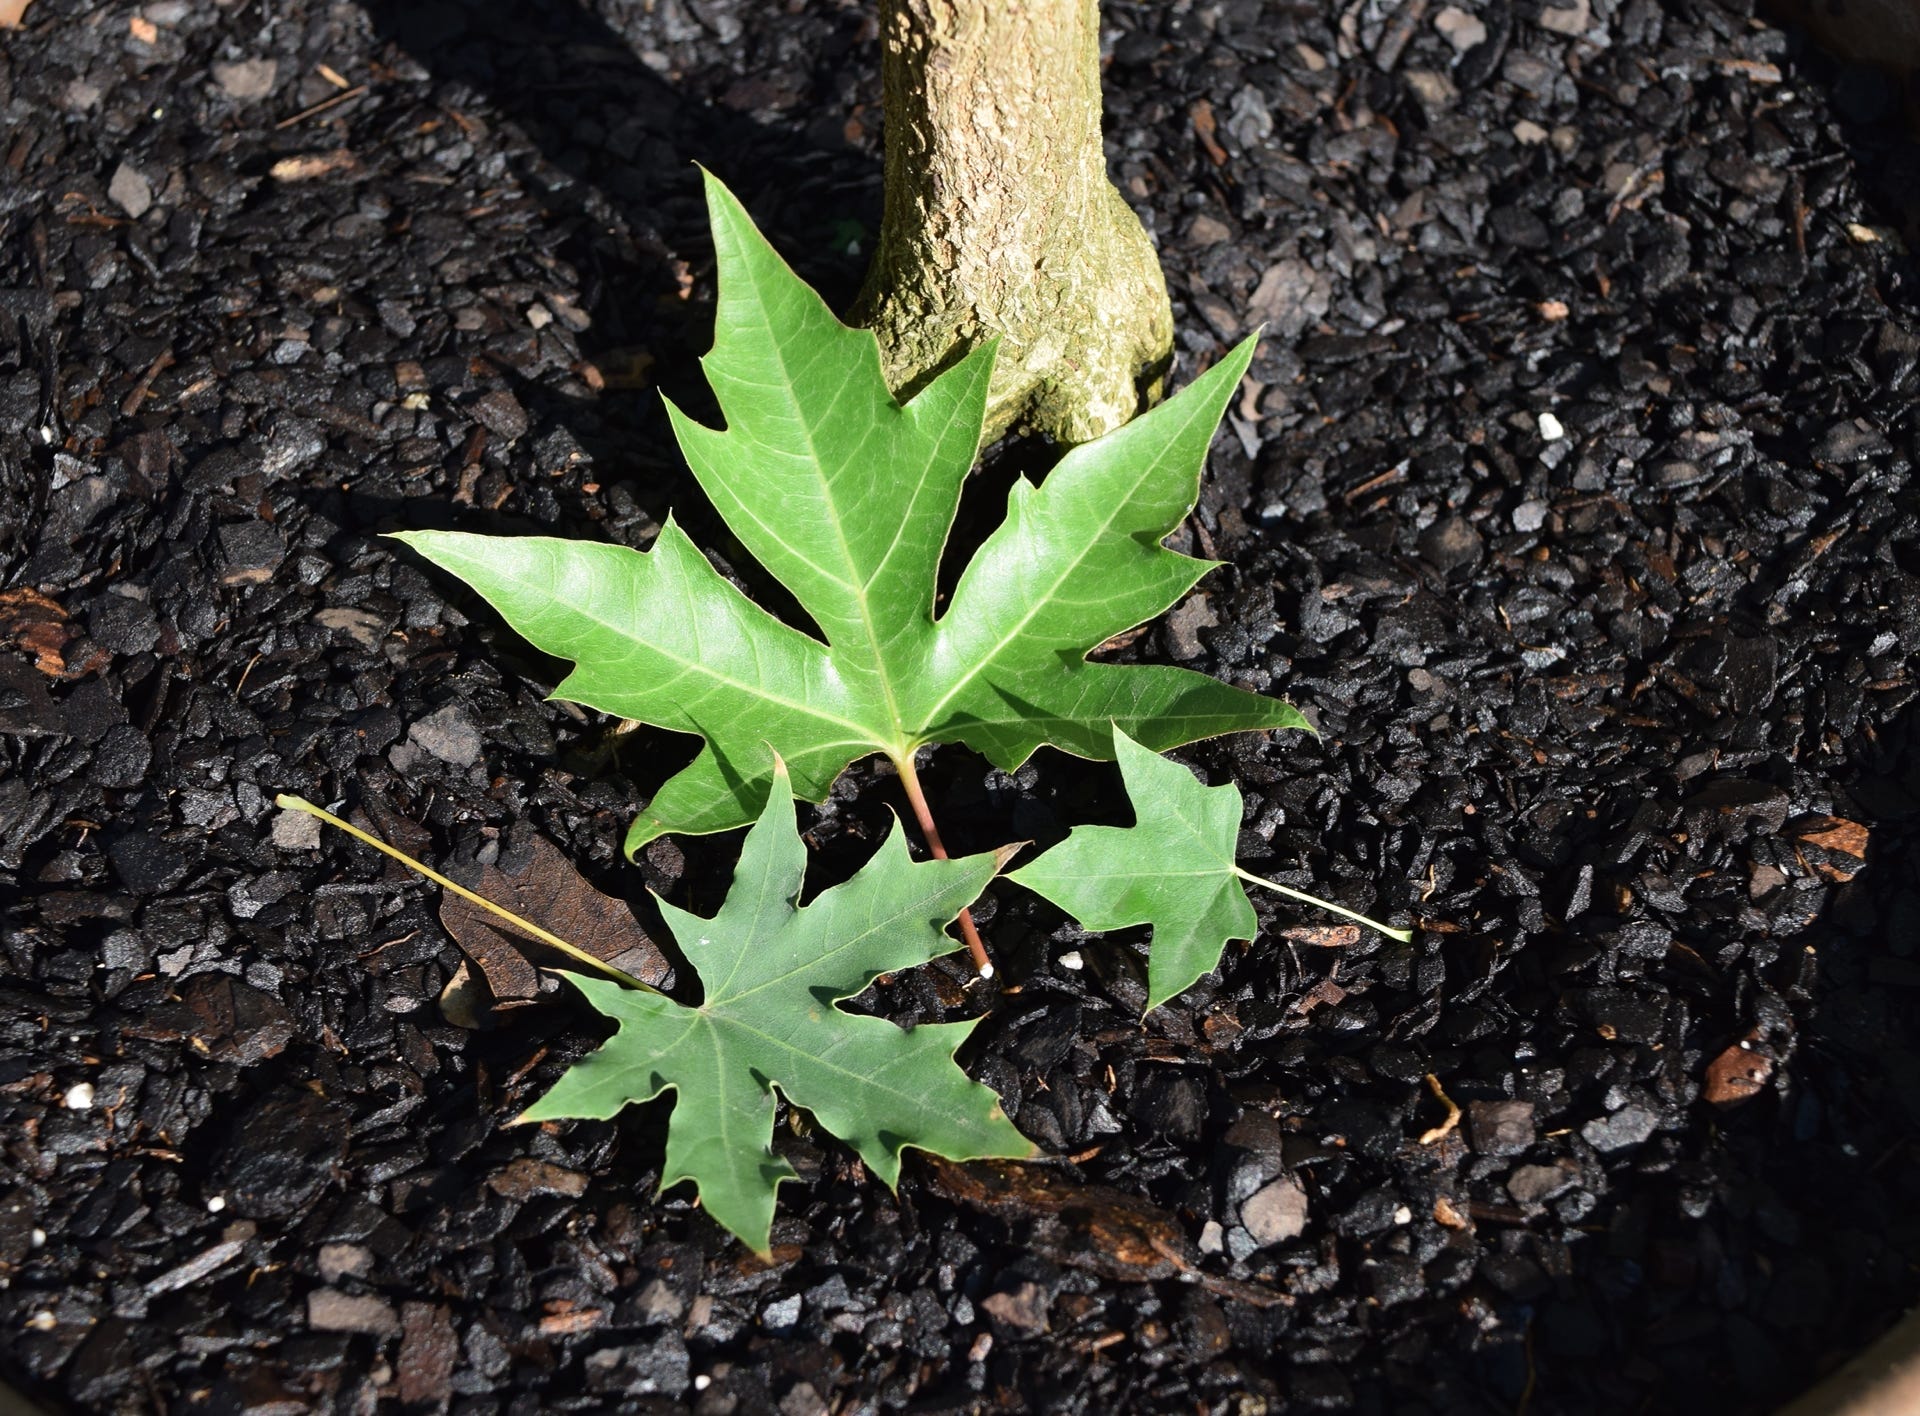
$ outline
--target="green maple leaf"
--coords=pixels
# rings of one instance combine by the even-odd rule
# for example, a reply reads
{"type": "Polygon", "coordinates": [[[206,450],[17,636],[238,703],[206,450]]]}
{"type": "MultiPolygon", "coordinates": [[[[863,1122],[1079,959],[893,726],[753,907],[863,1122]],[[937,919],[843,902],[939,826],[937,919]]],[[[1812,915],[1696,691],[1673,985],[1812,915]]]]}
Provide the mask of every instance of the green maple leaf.
{"type": "Polygon", "coordinates": [[[920,862],[910,859],[899,824],[855,877],[798,908],[805,867],[787,771],[776,762],[764,810],[746,838],[727,900],[710,920],[659,902],[662,914],[706,992],[698,1008],[602,979],[565,974],[594,1007],[621,1024],[613,1037],[567,1072],[521,1119],[612,1118],[623,1106],[676,1091],[660,1187],[691,1180],[712,1218],[765,1254],[778,1184],[795,1173],[771,1148],[776,1089],[849,1144],[888,1186],[897,1185],[902,1150],[913,1146],[951,1159],[1028,1158],[1035,1150],[1007,1121],[992,1090],[969,1080],[952,1059],[975,1023],[921,1024],[908,1032],[883,1019],[847,1014],[834,1005],[859,993],[881,974],[917,966],[958,947],[942,929],[979,895],[1001,862],[994,853],[920,862]]]}
{"type": "Polygon", "coordinates": [[[1148,1010],[1177,995],[1217,965],[1227,941],[1254,939],[1259,925],[1244,886],[1252,883],[1340,915],[1404,941],[1413,936],[1331,903],[1244,871],[1234,859],[1244,803],[1235,784],[1206,787],[1183,765],[1158,755],[1114,728],[1116,755],[1137,823],[1131,827],[1075,827],[1066,840],[1008,877],[1059,906],[1086,928],[1103,932],[1144,924],[1153,925],[1148,966],[1148,1010]]]}
{"type": "Polygon", "coordinates": [[[702,362],[728,423],[723,431],[702,426],[668,403],[672,424],[693,472],[741,543],[797,598],[821,637],[787,626],[736,592],[670,518],[650,551],[553,539],[419,531],[398,537],[478,591],[534,646],[576,664],[554,696],[706,740],[696,760],[666,783],[628,833],[629,854],[664,832],[707,833],[747,823],[768,789],[765,744],[787,761],[799,794],[818,802],[851,760],[880,751],[910,779],[914,751],[931,742],[961,742],[1011,771],[1044,742],[1092,758],[1111,757],[1110,721],[1157,749],[1233,731],[1306,726],[1293,707],[1175,667],[1090,664],[1084,656],[1105,640],[1164,611],[1213,566],[1160,545],[1193,507],[1210,437],[1253,352],[1250,338],[1179,395],[1105,437],[1069,451],[1038,488],[1023,479],[1013,487],[1006,517],[965,568],[945,614],[934,617],[937,566],[978,446],[993,349],[971,353],[902,405],[887,390],[873,334],[844,327],[765,242],[730,192],[707,177],[720,287],[714,351],[702,362]]]}

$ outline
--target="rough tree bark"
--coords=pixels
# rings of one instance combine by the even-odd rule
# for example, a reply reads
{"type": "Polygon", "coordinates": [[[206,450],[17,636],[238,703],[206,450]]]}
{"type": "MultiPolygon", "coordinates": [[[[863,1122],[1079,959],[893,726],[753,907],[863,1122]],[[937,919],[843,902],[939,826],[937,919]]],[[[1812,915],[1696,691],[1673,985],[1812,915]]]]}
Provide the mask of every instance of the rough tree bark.
{"type": "Polygon", "coordinates": [[[890,382],[904,394],[972,347],[994,337],[1001,341],[988,410],[988,437],[1018,425],[1068,443],[1090,440],[1128,420],[1154,394],[1171,352],[1173,317],[1154,245],[1108,177],[1101,139],[1098,0],[880,0],[885,126],[885,206],[880,240],[854,317],[880,337],[890,382]]]}

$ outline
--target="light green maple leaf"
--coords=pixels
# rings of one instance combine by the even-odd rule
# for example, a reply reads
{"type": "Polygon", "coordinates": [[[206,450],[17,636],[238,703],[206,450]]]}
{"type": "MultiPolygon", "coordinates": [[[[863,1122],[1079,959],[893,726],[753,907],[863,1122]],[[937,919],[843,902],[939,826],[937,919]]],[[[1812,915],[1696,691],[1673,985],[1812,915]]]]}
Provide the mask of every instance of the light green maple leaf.
{"type": "Polygon", "coordinates": [[[1177,995],[1217,965],[1227,941],[1254,939],[1259,925],[1244,886],[1253,883],[1407,941],[1413,936],[1331,903],[1244,871],[1234,859],[1244,803],[1236,785],[1203,786],[1186,767],[1152,752],[1114,728],[1115,753],[1136,819],[1134,827],[1074,827],[1067,839],[1008,877],[1061,907],[1085,928],[1103,932],[1144,924],[1152,924],[1148,969],[1148,1010],[1177,995]]]}
{"type": "Polygon", "coordinates": [[[1006,518],[967,565],[946,612],[935,619],[936,570],[980,436],[993,349],[971,353],[902,405],[887,390],[873,334],[844,327],[765,242],[735,198],[711,176],[706,180],[720,282],[714,351],[702,362],[728,423],[723,431],[702,426],[669,403],[672,425],[695,475],[742,544],[795,595],[821,637],[785,625],[734,590],[670,518],[650,551],[545,538],[414,531],[398,538],[474,587],[534,646],[576,664],[554,696],[706,739],[696,759],[664,785],[627,835],[630,854],[663,832],[713,833],[748,822],[767,791],[766,743],[787,761],[798,793],[818,802],[850,761],[880,751],[910,777],[914,751],[931,742],[963,743],[1010,771],[1044,742],[1092,758],[1111,757],[1110,720],[1157,749],[1233,731],[1306,726],[1293,707],[1179,668],[1088,663],[1085,656],[1103,641],[1164,611],[1215,564],[1167,551],[1161,542],[1193,508],[1210,437],[1253,352],[1250,338],[1180,394],[1107,436],[1069,451],[1038,488],[1023,479],[1012,488],[1006,518]]]}
{"type": "Polygon", "coordinates": [[[788,773],[776,762],[764,811],[747,835],[726,902],[710,920],[659,902],[660,910],[706,994],[697,1008],[598,978],[565,974],[595,1008],[621,1025],[613,1037],[572,1069],[520,1119],[611,1118],[624,1106],[676,1091],[660,1187],[691,1180],[712,1218],[765,1254],[778,1185],[794,1173],[771,1149],[776,1089],[856,1150],[871,1171],[891,1187],[897,1184],[902,1149],[913,1146],[952,1159],[1029,1157],[1035,1150],[1006,1119],[992,1090],[969,1080],[952,1059],[975,1022],[899,1027],[883,1019],[847,1014],[834,1005],[863,991],[878,975],[923,964],[958,947],[942,929],[979,895],[1001,862],[993,853],[914,863],[898,825],[857,875],[798,908],[805,867],[788,773]]]}

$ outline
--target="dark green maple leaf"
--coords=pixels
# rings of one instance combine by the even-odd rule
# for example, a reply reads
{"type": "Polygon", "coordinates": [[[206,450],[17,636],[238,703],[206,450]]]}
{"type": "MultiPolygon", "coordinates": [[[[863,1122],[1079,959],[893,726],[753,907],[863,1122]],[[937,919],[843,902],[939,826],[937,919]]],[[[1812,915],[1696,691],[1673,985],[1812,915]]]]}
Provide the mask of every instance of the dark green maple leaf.
{"type": "Polygon", "coordinates": [[[627,836],[629,853],[667,831],[706,833],[746,823],[767,791],[765,744],[786,759],[799,794],[818,802],[850,761],[880,751],[910,774],[915,750],[932,742],[961,742],[1011,771],[1044,742],[1086,757],[1111,757],[1110,722],[1157,749],[1234,731],[1305,726],[1293,707],[1180,668],[1087,663],[1096,645],[1168,608],[1214,564],[1171,552],[1160,543],[1192,509],[1210,437],[1253,352],[1250,338],[1180,394],[1109,435],[1069,451],[1039,486],[1015,484],[1006,517],[966,566],[945,613],[935,618],[936,570],[979,439],[993,350],[972,353],[901,405],[886,388],[873,334],[844,326],[777,256],[727,189],[709,176],[706,183],[719,268],[715,347],[703,362],[728,424],[708,429],[669,404],[673,427],[694,473],[742,544],[796,596],[822,637],[787,626],[733,589],[670,518],[649,552],[563,540],[413,531],[398,538],[475,588],[533,645],[576,664],[555,696],[705,739],[703,751],[659,791],[627,836]]]}
{"type": "Polygon", "coordinates": [[[1089,930],[1108,931],[1144,924],[1153,925],[1148,966],[1148,1010],[1168,1001],[1217,966],[1227,941],[1253,939],[1259,926],[1244,886],[1253,883],[1405,941],[1412,933],[1384,925],[1332,903],[1247,872],[1236,863],[1236,846],[1243,813],[1242,795],[1233,783],[1207,788],[1185,766],[1160,756],[1114,729],[1116,755],[1137,822],[1133,827],[1075,827],[1064,841],[1008,877],[1059,906],[1089,930]]]}
{"type": "Polygon", "coordinates": [[[521,1119],[610,1118],[624,1106],[676,1091],[661,1186],[692,1180],[712,1218],[765,1254],[778,1184],[794,1173],[771,1149],[776,1089],[855,1149],[869,1168],[890,1187],[897,1184],[902,1149],[918,1147],[950,1159],[1025,1158],[1035,1150],[1007,1121],[992,1090],[969,1080],[952,1059],[975,1022],[899,1027],[883,1019],[847,1014],[834,1005],[863,991],[880,974],[918,966],[957,947],[942,928],[978,896],[1002,859],[991,853],[950,860],[912,861],[898,824],[860,873],[799,908],[805,865],[787,772],[776,762],[764,810],[745,840],[728,898],[711,920],[660,902],[660,910],[706,993],[697,1008],[598,978],[565,974],[593,1006],[621,1025],[613,1037],[570,1070],[521,1119]]]}

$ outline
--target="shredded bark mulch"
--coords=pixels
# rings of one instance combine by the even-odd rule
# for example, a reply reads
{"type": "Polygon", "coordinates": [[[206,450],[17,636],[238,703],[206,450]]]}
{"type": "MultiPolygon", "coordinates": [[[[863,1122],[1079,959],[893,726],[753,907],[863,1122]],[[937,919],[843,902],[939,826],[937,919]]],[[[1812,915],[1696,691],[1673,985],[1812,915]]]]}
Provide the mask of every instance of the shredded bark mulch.
{"type": "MultiPolygon", "coordinates": [[[[1763,1413],[1867,1344],[1919,1293],[1920,736],[1911,663],[1920,646],[1913,158],[1892,81],[1838,65],[1729,0],[1109,2],[1108,129],[1114,176],[1161,242],[1189,377],[1261,321],[1267,335],[1179,547],[1226,561],[1189,602],[1117,652],[1181,662],[1302,704],[1321,734],[1201,744],[1181,756],[1246,793],[1247,868],[1421,926],[1405,946],[1262,902],[1263,938],[1143,1023],[1142,938],[1090,939],[1011,886],[978,911],[1006,990],[970,986],[959,962],[904,975],[865,1001],[899,1022],[989,1014],[964,1058],[1054,1161],[1028,1169],[911,1164],[895,1197],[798,1116],[778,1128],[795,1166],[765,1266],[658,1181],[662,1109],[538,1130],[504,1124],[600,1036],[589,1014],[557,996],[454,1026],[439,999],[461,963],[431,886],[271,800],[298,791],[429,859],[510,874],[542,836],[653,931],[644,888],[707,911],[729,878],[728,841],[657,843],[636,868],[618,857],[624,823],[690,747],[544,700],[561,670],[377,532],[416,526],[549,532],[645,545],[670,509],[776,605],[679,468],[655,390],[697,409],[713,289],[695,159],[719,173],[830,299],[851,296],[878,223],[880,114],[874,15],[843,0],[487,0],[157,0],[142,6],[37,0],[0,59],[0,1352],[12,1387],[52,1411],[895,1412],[1763,1413]]],[[[1126,816],[1114,771],[1045,754],[1012,776],[943,750],[926,772],[949,841],[971,850],[1126,816]]],[[[901,803],[885,775],[859,769],[807,820],[821,882],[858,864],[901,803]]],[[[1042,448],[991,456],[962,518],[977,532],[1042,448]]]]}

